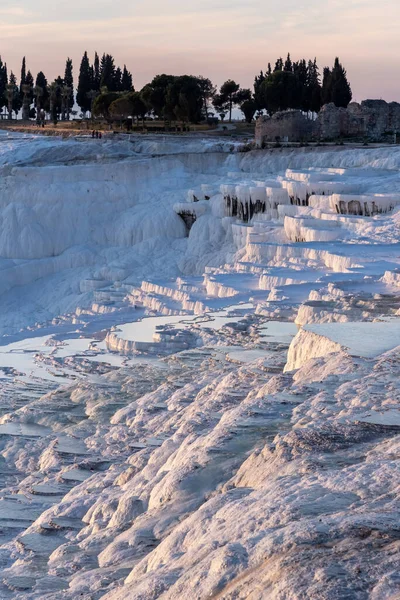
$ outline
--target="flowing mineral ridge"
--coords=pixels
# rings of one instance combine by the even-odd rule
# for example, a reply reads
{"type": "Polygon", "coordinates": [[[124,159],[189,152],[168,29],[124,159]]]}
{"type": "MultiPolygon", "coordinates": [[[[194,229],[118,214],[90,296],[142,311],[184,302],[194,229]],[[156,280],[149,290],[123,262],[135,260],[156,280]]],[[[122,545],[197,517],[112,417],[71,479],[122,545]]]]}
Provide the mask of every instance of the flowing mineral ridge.
{"type": "Polygon", "coordinates": [[[1,397],[0,596],[1,600],[239,600],[384,600],[400,598],[400,517],[399,497],[400,409],[400,147],[350,147],[279,148],[241,152],[241,144],[217,138],[142,137],[123,140],[57,139],[3,133],[0,137],[0,351],[1,397]]]}

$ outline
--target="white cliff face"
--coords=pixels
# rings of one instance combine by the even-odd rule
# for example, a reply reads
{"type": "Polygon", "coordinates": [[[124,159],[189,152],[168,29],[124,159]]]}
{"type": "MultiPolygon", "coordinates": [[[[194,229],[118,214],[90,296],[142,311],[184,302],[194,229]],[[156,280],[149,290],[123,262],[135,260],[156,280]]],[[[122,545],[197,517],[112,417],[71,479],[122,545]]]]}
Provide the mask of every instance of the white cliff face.
{"type": "Polygon", "coordinates": [[[67,140],[0,136],[0,402],[0,598],[6,600],[143,600],[195,598],[369,600],[396,598],[399,592],[398,509],[400,412],[399,237],[400,151],[395,148],[351,149],[333,148],[240,152],[240,145],[216,139],[143,137],[122,141],[67,140]]]}

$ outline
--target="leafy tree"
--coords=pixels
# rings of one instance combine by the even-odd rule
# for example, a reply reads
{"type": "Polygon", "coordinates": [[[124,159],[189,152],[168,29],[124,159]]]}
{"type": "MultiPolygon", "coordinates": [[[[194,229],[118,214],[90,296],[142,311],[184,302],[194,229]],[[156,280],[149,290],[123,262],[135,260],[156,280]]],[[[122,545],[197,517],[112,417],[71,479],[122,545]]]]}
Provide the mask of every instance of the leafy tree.
{"type": "Polygon", "coordinates": [[[74,104],[74,93],[73,70],[73,64],[71,59],[67,57],[65,68],[64,78],[63,82],[64,96],[64,108],[66,112],[67,120],[69,120],[69,116],[70,112],[73,108],[74,104]],[[67,95],[66,89],[70,90],[67,95]]]}
{"type": "Polygon", "coordinates": [[[225,118],[228,111],[229,111],[229,107],[225,99],[220,94],[216,94],[213,99],[213,106],[215,110],[219,115],[223,122],[225,118]]]}
{"type": "Polygon", "coordinates": [[[251,123],[253,119],[257,109],[257,104],[254,98],[249,98],[251,99],[246,100],[240,105],[240,109],[243,113],[245,117],[247,123],[251,123]]]}
{"type": "Polygon", "coordinates": [[[77,95],[76,99],[77,103],[80,107],[83,113],[86,113],[91,107],[91,101],[89,97],[88,98],[88,93],[92,90],[93,84],[92,70],[89,61],[88,56],[86,50],[81,61],[78,83],[77,95]]]}
{"type": "Polygon", "coordinates": [[[232,112],[233,106],[238,104],[244,101],[243,97],[238,96],[240,89],[240,85],[232,80],[228,80],[221,86],[219,94],[216,98],[214,105],[217,111],[222,111],[229,114],[229,123],[232,119],[232,112]]]}
{"type": "Polygon", "coordinates": [[[140,93],[136,92],[129,92],[120,96],[113,101],[109,107],[108,111],[111,117],[119,119],[126,119],[131,117],[144,120],[145,116],[147,112],[147,108],[141,97],[140,93]]]}
{"type": "Polygon", "coordinates": [[[237,83],[232,80],[228,80],[220,87],[220,93],[215,96],[213,103],[214,107],[223,119],[222,115],[229,113],[229,122],[231,122],[232,112],[233,107],[242,104],[246,101],[251,99],[252,95],[250,89],[242,89],[237,83]]]}
{"type": "Polygon", "coordinates": [[[340,62],[338,57],[336,57],[333,69],[331,74],[332,96],[331,100],[337,107],[341,107],[346,108],[351,101],[352,97],[352,93],[350,85],[347,79],[347,74],[345,70],[340,62]]]}
{"type": "Polygon", "coordinates": [[[93,105],[96,98],[100,95],[100,91],[92,89],[87,94],[88,101],[90,102],[90,110],[92,118],[93,118],[93,105]]]}
{"type": "Polygon", "coordinates": [[[171,120],[175,118],[183,122],[187,121],[192,123],[196,123],[200,121],[202,116],[203,100],[203,96],[199,84],[198,78],[191,76],[185,75],[183,76],[175,77],[173,82],[170,83],[167,90],[166,103],[164,111],[164,116],[171,120]]]}
{"type": "Polygon", "coordinates": [[[149,108],[149,111],[153,111],[156,116],[160,118],[164,118],[164,111],[166,106],[168,89],[170,85],[175,81],[175,77],[171,75],[162,74],[154,77],[151,83],[146,85],[141,92],[142,99],[149,108]]]}
{"type": "Polygon", "coordinates": [[[133,92],[129,94],[132,105],[132,116],[137,118],[137,120],[142,119],[143,122],[148,111],[145,103],[142,98],[141,94],[138,92],[133,92]]]}
{"type": "Polygon", "coordinates": [[[201,95],[202,99],[202,109],[204,118],[207,119],[209,115],[209,104],[215,96],[216,92],[216,88],[213,84],[210,79],[199,76],[197,80],[201,95]]]}
{"type": "Polygon", "coordinates": [[[107,120],[110,120],[110,114],[109,110],[112,103],[120,97],[119,92],[110,92],[104,88],[104,91],[97,96],[93,102],[92,111],[95,116],[103,117],[107,120]]]}
{"type": "Polygon", "coordinates": [[[130,99],[128,94],[119,97],[112,101],[108,109],[110,117],[121,121],[122,126],[122,121],[132,116],[132,103],[130,99]]]}
{"type": "Polygon", "coordinates": [[[124,66],[121,79],[121,90],[125,92],[132,92],[134,91],[132,75],[127,69],[125,64],[124,66]]]}
{"type": "Polygon", "coordinates": [[[148,84],[143,87],[139,93],[142,101],[145,105],[148,113],[153,112],[153,106],[151,101],[152,99],[153,91],[153,87],[150,85],[152,84],[148,84]]]}
{"type": "Polygon", "coordinates": [[[300,108],[301,102],[301,87],[295,73],[284,71],[276,71],[269,77],[268,77],[262,85],[262,92],[264,96],[264,104],[270,114],[280,110],[286,110],[290,108],[300,108]]]}

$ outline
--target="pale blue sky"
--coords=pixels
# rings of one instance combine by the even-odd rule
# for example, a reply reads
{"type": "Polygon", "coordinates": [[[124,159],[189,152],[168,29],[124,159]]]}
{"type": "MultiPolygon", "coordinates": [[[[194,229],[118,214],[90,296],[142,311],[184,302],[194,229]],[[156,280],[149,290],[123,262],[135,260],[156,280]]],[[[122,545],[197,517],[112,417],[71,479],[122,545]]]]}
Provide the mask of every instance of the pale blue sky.
{"type": "Polygon", "coordinates": [[[120,64],[127,63],[138,89],[159,72],[202,74],[219,84],[228,78],[234,78],[243,86],[251,86],[256,73],[279,56],[291,52],[293,59],[316,56],[321,69],[338,55],[347,69],[356,101],[369,97],[400,101],[400,0],[270,0],[16,0],[0,10],[0,54],[19,76],[21,57],[26,54],[29,68],[35,72],[42,68],[50,80],[63,71],[66,55],[72,55],[76,76],[80,59],[85,48],[92,55],[95,49],[112,53],[120,64]]]}

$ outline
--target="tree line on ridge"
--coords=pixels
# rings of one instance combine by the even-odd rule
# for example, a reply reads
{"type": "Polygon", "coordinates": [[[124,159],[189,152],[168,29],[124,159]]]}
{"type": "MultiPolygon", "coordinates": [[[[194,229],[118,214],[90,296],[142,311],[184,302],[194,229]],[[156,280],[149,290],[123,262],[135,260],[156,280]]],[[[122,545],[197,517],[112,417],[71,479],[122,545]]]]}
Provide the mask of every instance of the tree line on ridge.
{"type": "Polygon", "coordinates": [[[286,59],[278,58],[273,69],[270,64],[254,78],[254,90],[241,87],[239,83],[228,78],[218,90],[208,77],[185,75],[178,76],[163,74],[157,75],[140,90],[135,90],[132,75],[125,66],[116,66],[113,55],[105,54],[100,57],[96,52],[92,64],[86,51],[81,60],[76,90],[74,84],[72,59],[67,58],[64,73],[49,83],[42,70],[34,77],[26,65],[26,58],[22,60],[21,73],[19,83],[12,70],[8,76],[7,64],[0,59],[0,111],[6,108],[9,118],[22,112],[22,119],[35,119],[41,111],[47,113],[53,121],[68,120],[77,114],[76,105],[80,108],[82,118],[88,114],[110,120],[157,118],[168,122],[197,123],[218,118],[232,120],[233,109],[238,108],[247,122],[251,122],[255,115],[266,113],[271,115],[278,111],[293,109],[301,110],[307,114],[318,113],[323,105],[332,102],[339,107],[347,107],[353,97],[346,71],[337,57],[332,68],[323,68],[322,81],[316,59],[293,62],[289,53],[286,59]]]}

